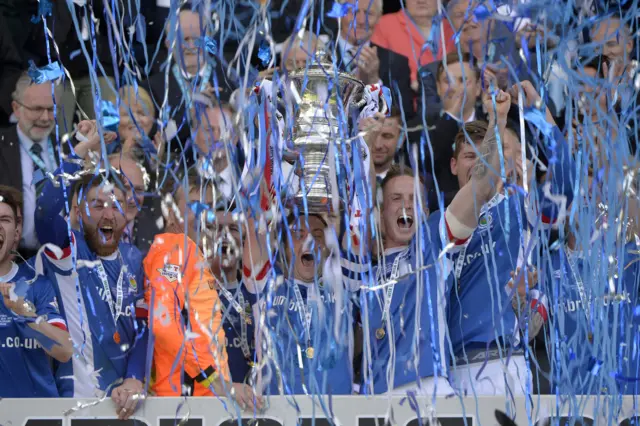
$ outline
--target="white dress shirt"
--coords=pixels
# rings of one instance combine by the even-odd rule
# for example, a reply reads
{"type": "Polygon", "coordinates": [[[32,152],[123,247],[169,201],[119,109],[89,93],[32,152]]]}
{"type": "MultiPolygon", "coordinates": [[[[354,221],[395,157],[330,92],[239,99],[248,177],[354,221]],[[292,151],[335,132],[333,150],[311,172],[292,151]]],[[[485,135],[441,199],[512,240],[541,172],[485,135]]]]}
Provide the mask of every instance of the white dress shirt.
{"type": "MultiPolygon", "coordinates": [[[[475,109],[470,116],[468,116],[470,117],[463,122],[468,123],[475,121],[476,119],[476,114],[475,109]]],[[[449,116],[453,118],[457,121],[459,121],[459,119],[452,114],[448,112],[445,111],[449,116]]]]}
{"type": "MultiPolygon", "coordinates": [[[[20,155],[22,174],[23,211],[23,231],[21,239],[20,246],[30,249],[38,249],[39,243],[35,231],[35,225],[34,218],[36,203],[36,191],[33,183],[35,166],[29,152],[35,141],[30,140],[21,130],[19,126],[16,126],[20,144],[20,155]]],[[[48,171],[55,171],[55,159],[49,157],[48,139],[37,142],[42,148],[42,159],[48,171]]]]}
{"type": "MultiPolygon", "coordinates": [[[[343,64],[349,64],[350,67],[355,68],[355,64],[352,63],[354,58],[352,52],[356,51],[361,46],[357,46],[350,43],[345,39],[341,36],[339,36],[337,41],[338,47],[340,50],[343,64]]],[[[368,41],[366,44],[369,45],[368,41]]]]}

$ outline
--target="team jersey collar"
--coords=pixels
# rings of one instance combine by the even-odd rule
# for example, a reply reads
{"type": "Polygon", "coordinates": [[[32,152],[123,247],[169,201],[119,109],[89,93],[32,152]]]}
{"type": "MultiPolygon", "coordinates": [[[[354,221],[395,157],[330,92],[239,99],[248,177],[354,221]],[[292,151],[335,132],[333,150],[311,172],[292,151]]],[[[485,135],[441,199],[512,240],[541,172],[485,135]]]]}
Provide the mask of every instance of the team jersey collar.
{"type": "Polygon", "coordinates": [[[399,246],[401,247],[396,247],[384,250],[384,256],[389,256],[403,251],[407,249],[409,247],[407,246],[399,246]]]}
{"type": "Polygon", "coordinates": [[[14,262],[12,262],[12,266],[10,271],[6,274],[2,276],[0,276],[0,282],[2,283],[6,283],[13,279],[17,274],[19,270],[19,269],[18,265],[14,262]]]}
{"type": "Polygon", "coordinates": [[[117,250],[112,253],[112,254],[105,256],[97,256],[98,259],[103,260],[110,261],[115,260],[118,258],[118,254],[119,250],[117,250]]]}

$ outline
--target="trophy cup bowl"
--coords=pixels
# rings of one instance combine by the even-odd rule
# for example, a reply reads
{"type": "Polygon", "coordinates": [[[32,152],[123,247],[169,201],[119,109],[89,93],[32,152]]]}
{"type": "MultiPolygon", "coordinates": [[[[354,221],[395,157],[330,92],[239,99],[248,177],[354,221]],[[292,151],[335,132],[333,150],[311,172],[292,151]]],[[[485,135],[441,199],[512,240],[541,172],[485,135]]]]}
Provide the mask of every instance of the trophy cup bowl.
{"type": "MultiPolygon", "coordinates": [[[[347,73],[336,71],[324,52],[318,52],[317,61],[306,69],[295,70],[289,76],[293,85],[300,95],[301,100],[295,113],[293,129],[291,137],[294,151],[299,154],[298,170],[300,175],[300,184],[297,192],[289,196],[289,201],[310,213],[333,213],[337,204],[341,211],[345,206],[344,198],[340,197],[335,167],[343,168],[344,163],[350,159],[341,158],[344,151],[351,153],[351,143],[343,139],[348,133],[348,115],[350,110],[364,106],[365,84],[347,73]],[[330,150],[331,142],[335,142],[335,149],[330,150]],[[345,150],[341,148],[344,143],[348,144],[345,150]]],[[[347,175],[345,170],[340,176],[347,175]]],[[[386,113],[386,104],[383,108],[386,113]]]]}

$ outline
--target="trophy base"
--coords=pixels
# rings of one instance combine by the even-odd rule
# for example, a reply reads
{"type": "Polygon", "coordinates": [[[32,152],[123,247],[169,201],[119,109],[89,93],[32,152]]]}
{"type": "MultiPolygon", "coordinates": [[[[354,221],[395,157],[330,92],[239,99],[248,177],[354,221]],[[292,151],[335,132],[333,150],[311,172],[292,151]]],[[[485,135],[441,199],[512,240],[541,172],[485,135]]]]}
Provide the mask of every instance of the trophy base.
{"type": "Polygon", "coordinates": [[[313,192],[305,195],[301,192],[300,192],[288,200],[291,207],[292,206],[296,205],[301,215],[304,211],[310,214],[331,214],[344,212],[345,206],[345,202],[339,198],[335,204],[333,198],[330,194],[318,194],[313,192]]]}

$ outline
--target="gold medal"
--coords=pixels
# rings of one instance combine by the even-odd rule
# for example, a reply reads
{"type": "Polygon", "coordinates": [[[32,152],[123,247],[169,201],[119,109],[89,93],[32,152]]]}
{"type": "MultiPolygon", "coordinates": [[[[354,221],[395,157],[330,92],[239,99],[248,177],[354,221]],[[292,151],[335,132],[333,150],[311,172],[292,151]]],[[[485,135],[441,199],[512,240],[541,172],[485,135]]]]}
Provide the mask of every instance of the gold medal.
{"type": "Polygon", "coordinates": [[[308,347],[305,352],[307,358],[312,359],[313,359],[314,355],[314,348],[312,347],[308,347]]]}
{"type": "Polygon", "coordinates": [[[113,339],[116,344],[120,344],[121,340],[120,335],[118,331],[116,331],[113,335],[113,339]]]}
{"type": "Polygon", "coordinates": [[[384,329],[382,328],[378,328],[375,333],[375,335],[378,340],[382,340],[386,335],[386,333],[384,329]]]}
{"type": "Polygon", "coordinates": [[[588,339],[590,343],[593,343],[593,334],[594,333],[590,332],[588,334],[588,339]]]}

